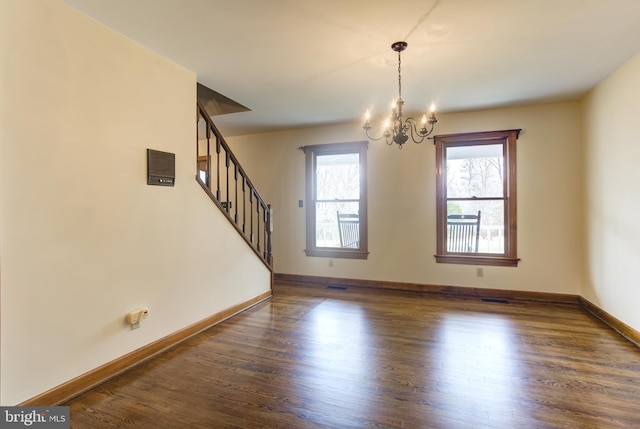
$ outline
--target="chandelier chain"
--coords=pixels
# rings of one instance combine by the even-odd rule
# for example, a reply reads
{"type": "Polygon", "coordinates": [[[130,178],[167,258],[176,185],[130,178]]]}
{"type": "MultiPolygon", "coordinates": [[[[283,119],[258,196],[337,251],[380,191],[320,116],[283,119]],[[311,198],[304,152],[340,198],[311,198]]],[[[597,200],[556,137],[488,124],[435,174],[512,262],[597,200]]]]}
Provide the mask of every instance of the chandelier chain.
{"type": "Polygon", "coordinates": [[[401,74],[401,51],[398,51],[398,82],[399,96],[399,100],[403,99],[402,98],[402,93],[401,74]]]}

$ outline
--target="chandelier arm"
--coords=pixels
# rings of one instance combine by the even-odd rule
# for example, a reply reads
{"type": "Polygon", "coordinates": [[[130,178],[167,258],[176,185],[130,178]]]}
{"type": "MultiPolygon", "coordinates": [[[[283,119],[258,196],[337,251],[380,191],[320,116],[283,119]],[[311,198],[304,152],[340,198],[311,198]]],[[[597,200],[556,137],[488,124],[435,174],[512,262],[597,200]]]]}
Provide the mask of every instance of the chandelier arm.
{"type": "MultiPolygon", "coordinates": [[[[430,127],[428,131],[426,133],[420,132],[420,135],[424,137],[427,137],[432,134],[432,133],[434,129],[435,124],[434,122],[430,122],[430,127]]],[[[426,130],[426,126],[424,129],[426,130]]]]}
{"type": "Polygon", "coordinates": [[[384,138],[387,145],[392,145],[394,142],[392,138],[392,135],[388,130],[384,132],[381,136],[377,138],[373,137],[369,134],[369,131],[372,127],[368,125],[363,127],[363,128],[368,139],[375,141],[378,141],[384,138]]]}
{"type": "Polygon", "coordinates": [[[420,133],[418,131],[416,120],[412,118],[408,118],[404,121],[409,129],[409,133],[411,134],[411,139],[414,143],[419,144],[423,142],[424,140],[424,136],[420,133]],[[421,136],[422,138],[418,140],[416,140],[416,136],[421,136]]]}
{"type": "Polygon", "coordinates": [[[370,124],[369,126],[364,126],[363,128],[368,139],[375,141],[381,140],[384,136],[384,134],[377,138],[373,137],[369,134],[369,129],[371,128],[370,124]]]}
{"type": "Polygon", "coordinates": [[[422,132],[422,130],[418,131],[417,124],[414,118],[408,117],[405,122],[409,126],[411,138],[414,143],[419,144],[423,142],[428,135],[432,132],[433,128],[433,124],[432,123],[431,128],[426,134],[422,132]],[[416,136],[420,136],[419,140],[416,139],[416,136]]]}

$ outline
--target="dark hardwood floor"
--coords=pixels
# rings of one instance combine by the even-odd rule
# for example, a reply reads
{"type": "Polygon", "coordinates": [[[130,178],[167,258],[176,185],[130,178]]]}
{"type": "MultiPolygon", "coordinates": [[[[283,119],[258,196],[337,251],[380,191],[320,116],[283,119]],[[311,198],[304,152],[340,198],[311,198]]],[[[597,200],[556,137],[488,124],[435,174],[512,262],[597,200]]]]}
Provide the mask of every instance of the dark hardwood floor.
{"type": "Polygon", "coordinates": [[[521,428],[597,428],[640,427],[640,350],[576,306],[518,302],[492,303],[415,293],[352,288],[336,290],[276,284],[273,298],[195,337],[70,401],[72,428],[521,428]]]}

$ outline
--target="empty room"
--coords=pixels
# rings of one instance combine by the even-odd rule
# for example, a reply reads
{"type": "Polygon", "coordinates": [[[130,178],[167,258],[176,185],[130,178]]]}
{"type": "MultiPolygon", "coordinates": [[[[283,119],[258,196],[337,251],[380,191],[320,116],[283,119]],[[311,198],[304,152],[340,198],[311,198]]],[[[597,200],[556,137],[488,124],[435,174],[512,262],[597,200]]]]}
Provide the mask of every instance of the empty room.
{"type": "Polygon", "coordinates": [[[29,416],[57,417],[41,427],[120,428],[640,428],[640,224],[637,220],[640,145],[640,2],[629,0],[421,0],[377,1],[207,0],[0,0],[0,427],[39,427],[29,416]]]}

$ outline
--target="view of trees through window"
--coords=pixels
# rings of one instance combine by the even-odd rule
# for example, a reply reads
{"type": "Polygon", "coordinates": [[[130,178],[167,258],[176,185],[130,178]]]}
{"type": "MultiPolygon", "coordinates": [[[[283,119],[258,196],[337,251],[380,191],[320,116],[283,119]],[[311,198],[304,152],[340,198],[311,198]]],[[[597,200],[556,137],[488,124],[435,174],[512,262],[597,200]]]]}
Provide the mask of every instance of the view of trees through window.
{"type": "Polygon", "coordinates": [[[338,213],[358,215],[359,211],[360,189],[360,162],[358,153],[347,153],[343,154],[317,155],[316,160],[315,180],[316,186],[316,220],[315,231],[317,247],[341,247],[338,223],[338,213]]]}
{"type": "Polygon", "coordinates": [[[485,144],[481,145],[448,147],[446,151],[446,189],[447,215],[476,215],[479,211],[481,216],[479,246],[478,253],[496,253],[500,254],[504,252],[504,185],[503,178],[504,174],[503,149],[503,144],[485,144]]]}
{"type": "Polygon", "coordinates": [[[503,172],[504,164],[501,144],[486,144],[482,145],[449,147],[446,152],[447,208],[447,215],[475,215],[480,211],[480,236],[478,248],[478,253],[504,253],[504,195],[503,172]]]}

